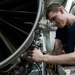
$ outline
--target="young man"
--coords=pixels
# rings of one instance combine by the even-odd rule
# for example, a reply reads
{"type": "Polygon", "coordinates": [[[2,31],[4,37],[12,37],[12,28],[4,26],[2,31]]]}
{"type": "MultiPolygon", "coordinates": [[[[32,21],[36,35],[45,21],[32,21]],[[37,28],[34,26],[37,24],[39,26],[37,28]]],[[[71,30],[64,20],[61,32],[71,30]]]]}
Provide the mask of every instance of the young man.
{"type": "Polygon", "coordinates": [[[65,11],[66,10],[62,7],[63,6],[57,3],[52,3],[52,5],[51,3],[47,9],[46,14],[47,19],[51,21],[49,22],[52,22],[53,26],[57,26],[58,28],[56,32],[56,36],[55,45],[53,51],[51,55],[45,54],[47,55],[43,55],[40,50],[36,49],[36,48],[29,53],[27,57],[28,59],[36,62],[44,62],[52,64],[73,64],[71,65],[75,64],[75,54],[74,50],[75,42],[75,16],[65,11]],[[59,52],[59,50],[60,50],[61,53],[62,49],[61,51],[60,49],[62,47],[63,45],[63,48],[66,54],[57,55],[53,55],[59,52]]]}

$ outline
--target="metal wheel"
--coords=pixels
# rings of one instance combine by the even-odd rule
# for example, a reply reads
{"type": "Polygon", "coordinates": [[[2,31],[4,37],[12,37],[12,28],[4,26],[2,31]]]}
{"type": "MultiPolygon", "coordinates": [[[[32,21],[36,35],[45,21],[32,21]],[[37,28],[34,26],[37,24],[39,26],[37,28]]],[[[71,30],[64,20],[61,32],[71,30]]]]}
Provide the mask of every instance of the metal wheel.
{"type": "Polygon", "coordinates": [[[42,0],[0,0],[0,69],[6,66],[18,58],[30,45],[34,39],[33,33],[36,27],[40,17],[41,10],[42,0]]]}

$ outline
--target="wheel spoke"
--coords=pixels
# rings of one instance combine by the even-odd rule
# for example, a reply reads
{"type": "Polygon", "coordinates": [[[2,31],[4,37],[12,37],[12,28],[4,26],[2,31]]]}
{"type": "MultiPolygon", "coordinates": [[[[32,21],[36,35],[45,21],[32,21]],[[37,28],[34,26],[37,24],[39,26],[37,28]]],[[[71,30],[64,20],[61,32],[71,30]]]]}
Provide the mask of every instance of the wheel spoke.
{"type": "Polygon", "coordinates": [[[28,35],[28,33],[22,30],[15,26],[4,20],[0,18],[0,21],[4,22],[5,24],[9,25],[14,28],[27,35],[28,35]]]}
{"type": "Polygon", "coordinates": [[[4,33],[0,32],[0,36],[3,41],[7,47],[10,51],[12,53],[14,53],[16,49],[9,40],[4,33]]]}
{"type": "Polygon", "coordinates": [[[3,16],[9,16],[9,17],[13,16],[17,17],[16,16],[18,17],[23,16],[27,16],[36,15],[38,13],[35,12],[23,11],[9,10],[2,10],[1,8],[0,13],[0,15],[3,16]]]}

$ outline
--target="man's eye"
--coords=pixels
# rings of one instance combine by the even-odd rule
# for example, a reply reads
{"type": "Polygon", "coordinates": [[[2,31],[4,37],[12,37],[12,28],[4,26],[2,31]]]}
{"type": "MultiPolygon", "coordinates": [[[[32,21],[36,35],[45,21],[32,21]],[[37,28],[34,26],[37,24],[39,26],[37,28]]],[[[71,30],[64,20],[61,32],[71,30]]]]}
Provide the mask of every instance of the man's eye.
{"type": "Polygon", "coordinates": [[[56,17],[53,17],[52,19],[53,21],[56,20],[56,17]]]}
{"type": "Polygon", "coordinates": [[[56,20],[56,16],[54,17],[52,17],[50,21],[51,21],[51,22],[56,20]]]}

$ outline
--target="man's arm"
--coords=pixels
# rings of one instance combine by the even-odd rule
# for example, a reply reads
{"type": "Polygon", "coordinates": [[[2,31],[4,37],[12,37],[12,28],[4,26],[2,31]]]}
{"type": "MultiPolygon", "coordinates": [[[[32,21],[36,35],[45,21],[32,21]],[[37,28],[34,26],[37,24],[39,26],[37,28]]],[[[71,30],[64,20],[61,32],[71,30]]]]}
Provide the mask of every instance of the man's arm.
{"type": "Polygon", "coordinates": [[[53,50],[50,54],[54,55],[58,55],[63,53],[62,46],[63,48],[61,41],[59,39],[55,39],[54,49],[53,50]]]}
{"type": "Polygon", "coordinates": [[[43,55],[41,51],[35,48],[32,52],[30,52],[26,58],[27,59],[31,61],[38,62],[43,62],[53,64],[71,64],[71,65],[75,64],[75,52],[67,54],[57,55],[48,55],[50,54],[43,55]]]}
{"type": "Polygon", "coordinates": [[[43,62],[54,64],[71,64],[71,65],[75,64],[75,52],[72,53],[59,55],[55,56],[57,55],[43,55],[41,59],[42,59],[42,63],[43,62]]]}

